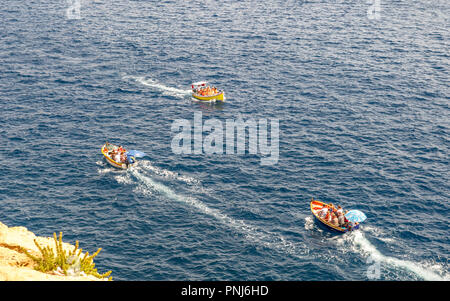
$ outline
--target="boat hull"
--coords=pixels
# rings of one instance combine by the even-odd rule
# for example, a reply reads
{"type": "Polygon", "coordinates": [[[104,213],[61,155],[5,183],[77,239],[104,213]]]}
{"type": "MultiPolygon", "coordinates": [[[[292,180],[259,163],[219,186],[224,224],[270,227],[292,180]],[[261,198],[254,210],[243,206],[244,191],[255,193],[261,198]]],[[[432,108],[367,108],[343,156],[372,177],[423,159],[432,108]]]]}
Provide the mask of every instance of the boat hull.
{"type": "Polygon", "coordinates": [[[127,169],[137,164],[137,161],[131,164],[122,163],[114,161],[114,160],[109,157],[105,150],[106,146],[106,144],[102,147],[101,151],[105,158],[108,163],[112,166],[119,169],[127,169]]]}
{"type": "Polygon", "coordinates": [[[203,101],[210,101],[208,102],[215,101],[224,101],[224,92],[222,92],[220,93],[215,95],[207,96],[202,96],[195,93],[192,93],[192,97],[193,97],[198,100],[203,101]]]}

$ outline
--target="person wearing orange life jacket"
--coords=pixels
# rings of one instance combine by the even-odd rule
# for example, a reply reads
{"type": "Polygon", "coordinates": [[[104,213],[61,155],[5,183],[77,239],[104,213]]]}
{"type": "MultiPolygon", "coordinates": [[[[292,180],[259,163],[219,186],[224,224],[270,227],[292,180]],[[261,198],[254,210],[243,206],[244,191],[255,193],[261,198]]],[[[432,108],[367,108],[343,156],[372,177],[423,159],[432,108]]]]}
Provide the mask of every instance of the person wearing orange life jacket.
{"type": "Polygon", "coordinates": [[[333,209],[334,207],[332,203],[329,204],[324,206],[325,208],[326,206],[328,210],[326,215],[324,219],[327,221],[331,218],[331,214],[333,213],[333,209]]]}

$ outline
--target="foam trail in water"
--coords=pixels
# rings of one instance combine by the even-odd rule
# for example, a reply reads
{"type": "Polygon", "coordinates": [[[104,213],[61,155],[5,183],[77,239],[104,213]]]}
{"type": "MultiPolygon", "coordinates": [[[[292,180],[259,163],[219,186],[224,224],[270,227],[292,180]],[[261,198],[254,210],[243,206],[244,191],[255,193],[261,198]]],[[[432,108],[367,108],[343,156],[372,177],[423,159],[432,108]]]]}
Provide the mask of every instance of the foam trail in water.
{"type": "Polygon", "coordinates": [[[371,226],[364,226],[364,232],[370,232],[371,234],[372,235],[377,238],[377,239],[387,243],[391,243],[395,242],[395,239],[393,237],[389,237],[389,233],[388,235],[386,232],[379,228],[371,226]]]}
{"type": "Polygon", "coordinates": [[[305,222],[304,227],[306,230],[310,230],[313,229],[314,225],[314,221],[312,217],[309,216],[305,218],[305,222]]]}
{"type": "Polygon", "coordinates": [[[180,173],[170,171],[165,169],[162,169],[151,164],[151,162],[147,161],[140,161],[138,167],[137,165],[137,169],[139,169],[143,171],[149,171],[159,176],[170,179],[178,180],[190,185],[196,185],[200,184],[200,180],[187,176],[178,174],[180,173]]]}
{"type": "Polygon", "coordinates": [[[133,182],[133,181],[128,173],[125,173],[114,177],[118,183],[125,184],[132,184],[133,182]]]}
{"type": "Polygon", "coordinates": [[[150,78],[140,77],[127,76],[124,78],[132,78],[138,82],[146,86],[160,90],[164,93],[164,94],[181,98],[183,98],[191,94],[191,90],[185,90],[167,86],[156,81],[150,78]]]}
{"type": "Polygon", "coordinates": [[[176,194],[175,192],[168,187],[153,180],[153,179],[142,174],[135,168],[131,173],[148,189],[140,189],[140,191],[144,193],[148,190],[155,190],[173,200],[187,204],[197,209],[204,214],[211,216],[228,226],[244,234],[247,238],[272,249],[278,249],[298,257],[303,254],[307,254],[308,250],[304,248],[300,249],[280,235],[270,233],[249,225],[243,221],[234,219],[216,209],[209,207],[197,199],[192,197],[187,197],[176,194]]]}
{"type": "Polygon", "coordinates": [[[352,233],[353,234],[354,244],[359,247],[362,251],[368,253],[376,261],[390,265],[408,270],[414,273],[425,280],[436,281],[446,281],[450,280],[450,279],[447,275],[441,276],[435,272],[423,266],[418,263],[399,259],[388,256],[383,255],[377,248],[370,243],[364,235],[362,231],[357,231],[352,233]]]}

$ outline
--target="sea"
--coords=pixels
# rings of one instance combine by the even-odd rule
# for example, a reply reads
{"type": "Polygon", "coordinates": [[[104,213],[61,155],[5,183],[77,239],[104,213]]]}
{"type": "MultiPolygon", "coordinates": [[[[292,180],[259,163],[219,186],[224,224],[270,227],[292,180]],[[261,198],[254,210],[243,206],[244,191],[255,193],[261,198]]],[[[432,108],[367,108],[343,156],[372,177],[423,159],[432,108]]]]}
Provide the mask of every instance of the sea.
{"type": "Polygon", "coordinates": [[[243,0],[143,1],[32,0],[28,1],[3,1],[0,13],[0,221],[10,227],[22,226],[39,236],[49,237],[62,231],[64,242],[76,244],[91,254],[101,248],[94,262],[100,274],[109,271],[114,281],[383,281],[450,280],[449,266],[450,170],[449,166],[450,130],[449,24],[450,4],[445,0],[424,1],[382,0],[243,0]],[[332,233],[313,220],[310,208],[311,198],[364,212],[367,217],[359,230],[342,234],[332,233]],[[259,144],[256,152],[250,150],[250,127],[245,128],[245,152],[224,151],[238,146],[225,139],[226,121],[268,124],[257,128],[258,139],[273,147],[271,164],[262,164],[269,155],[259,144]],[[107,164],[100,150],[105,141],[147,153],[136,166],[124,171],[107,164]],[[202,103],[191,98],[191,83],[204,80],[225,91],[225,102],[202,103]],[[180,153],[179,143],[195,143],[194,139],[176,140],[183,133],[201,139],[199,149],[180,153]],[[207,152],[205,145],[212,133],[223,138],[223,151],[207,152]],[[193,126],[199,116],[202,127],[195,135],[193,126]]]}

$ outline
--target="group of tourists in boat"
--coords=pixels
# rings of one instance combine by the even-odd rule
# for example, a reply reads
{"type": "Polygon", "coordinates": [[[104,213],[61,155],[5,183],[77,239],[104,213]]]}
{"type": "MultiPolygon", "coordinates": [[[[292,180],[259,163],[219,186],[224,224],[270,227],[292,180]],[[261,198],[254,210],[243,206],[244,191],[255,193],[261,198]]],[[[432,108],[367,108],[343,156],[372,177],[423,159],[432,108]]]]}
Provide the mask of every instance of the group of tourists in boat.
{"type": "Polygon", "coordinates": [[[331,203],[328,204],[324,204],[322,208],[317,213],[318,217],[322,219],[328,223],[336,227],[339,227],[347,229],[349,231],[356,227],[358,224],[357,222],[353,222],[348,220],[345,215],[349,210],[345,210],[339,205],[336,207],[331,203]]]}
{"type": "Polygon", "coordinates": [[[210,86],[207,82],[203,81],[199,82],[196,82],[191,85],[192,91],[192,96],[196,99],[202,101],[224,101],[224,91],[220,90],[213,86],[210,86]]]}
{"type": "Polygon", "coordinates": [[[128,160],[126,154],[125,155],[126,151],[120,144],[117,148],[114,147],[110,150],[107,148],[108,146],[105,147],[105,151],[111,159],[118,163],[127,163],[128,160]]]}
{"type": "Polygon", "coordinates": [[[193,92],[198,94],[202,96],[211,96],[219,93],[219,90],[215,87],[205,86],[207,87],[201,87],[197,89],[194,89],[193,92]]]}
{"type": "Polygon", "coordinates": [[[124,148],[120,145],[119,146],[111,144],[107,142],[102,148],[102,152],[105,157],[108,160],[106,161],[112,165],[112,166],[120,168],[125,169],[137,162],[134,159],[134,157],[130,156],[126,149],[124,148]]]}
{"type": "Polygon", "coordinates": [[[359,229],[360,223],[364,221],[367,217],[362,211],[355,209],[349,211],[344,209],[340,206],[336,206],[331,203],[326,203],[316,200],[312,199],[310,205],[312,214],[320,224],[324,225],[328,228],[335,231],[343,233],[354,230],[359,229]]]}

